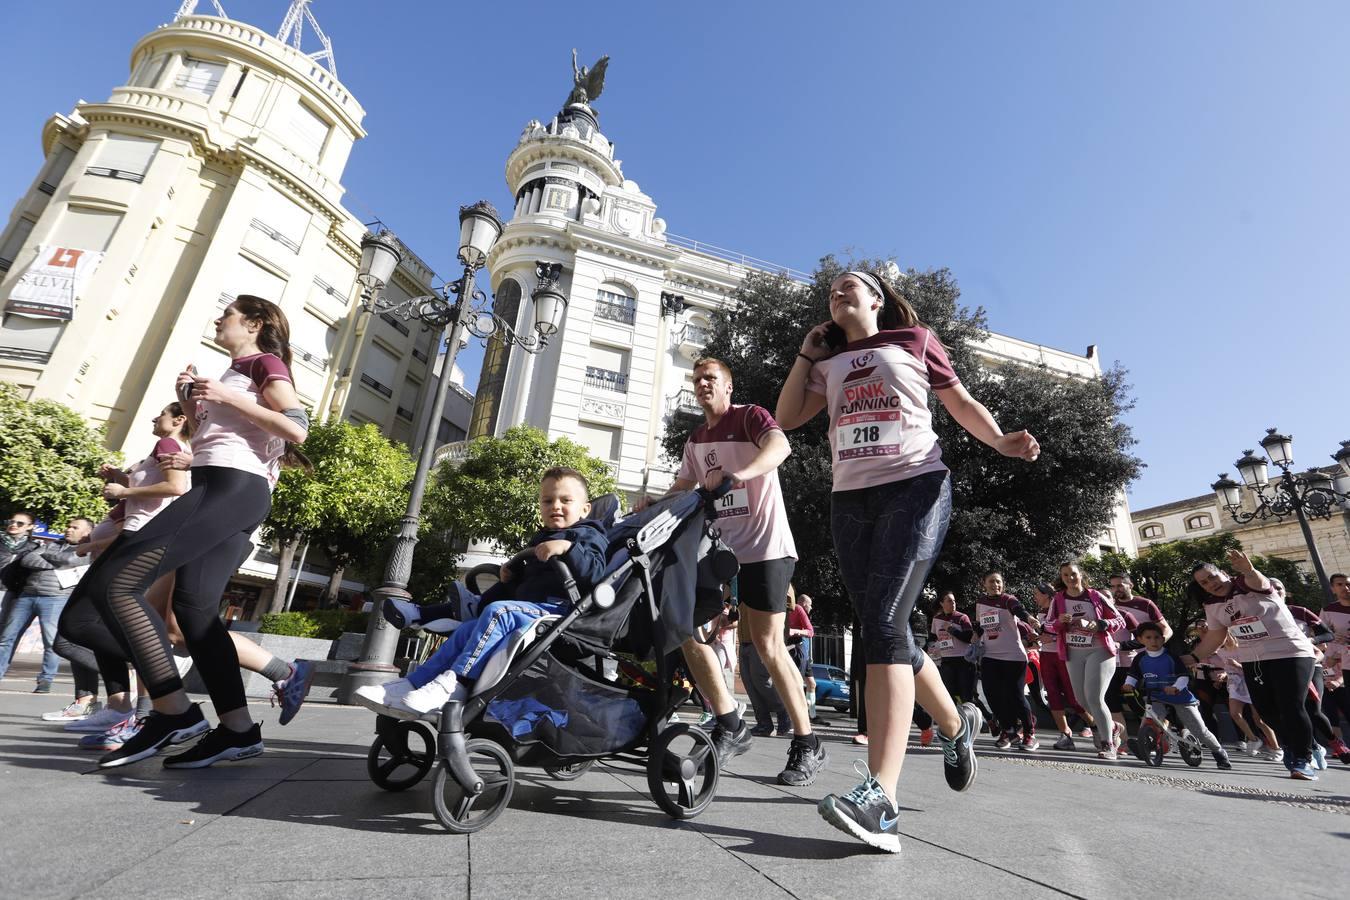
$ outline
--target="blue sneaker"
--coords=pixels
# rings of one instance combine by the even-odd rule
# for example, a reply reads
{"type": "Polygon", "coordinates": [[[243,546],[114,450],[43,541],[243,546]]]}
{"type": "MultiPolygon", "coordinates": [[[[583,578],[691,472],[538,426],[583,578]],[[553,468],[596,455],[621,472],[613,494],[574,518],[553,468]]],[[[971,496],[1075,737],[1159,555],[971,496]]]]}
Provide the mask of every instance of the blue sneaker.
{"type": "Polygon", "coordinates": [[[1290,775],[1294,780],[1312,781],[1319,780],[1316,771],[1310,761],[1305,759],[1295,759],[1289,766],[1290,775]]]}
{"type": "Polygon", "coordinates": [[[1327,752],[1325,748],[1314,742],[1312,749],[1312,757],[1310,761],[1313,768],[1319,771],[1325,771],[1327,767],[1326,759],[1327,757],[1327,752]]]}
{"type": "Polygon", "coordinates": [[[828,795],[818,804],[818,812],[825,821],[871,846],[890,853],[899,853],[901,849],[898,828],[898,811],[892,804],[875,778],[871,776],[865,764],[855,761],[855,768],[864,780],[844,796],[828,795]]]}
{"type": "Polygon", "coordinates": [[[94,751],[109,752],[121,749],[124,743],[136,734],[140,729],[142,720],[133,715],[109,729],[100,733],[87,734],[81,738],[79,745],[82,749],[94,751]]]}
{"type": "Polygon", "coordinates": [[[288,724],[298,712],[310,689],[314,675],[314,664],[307,660],[295,660],[290,677],[274,684],[273,706],[280,704],[281,710],[278,722],[282,725],[288,724]]]}
{"type": "Polygon", "coordinates": [[[390,597],[386,597],[382,604],[381,609],[383,615],[395,628],[402,629],[417,625],[420,621],[421,609],[419,605],[390,597]]]}

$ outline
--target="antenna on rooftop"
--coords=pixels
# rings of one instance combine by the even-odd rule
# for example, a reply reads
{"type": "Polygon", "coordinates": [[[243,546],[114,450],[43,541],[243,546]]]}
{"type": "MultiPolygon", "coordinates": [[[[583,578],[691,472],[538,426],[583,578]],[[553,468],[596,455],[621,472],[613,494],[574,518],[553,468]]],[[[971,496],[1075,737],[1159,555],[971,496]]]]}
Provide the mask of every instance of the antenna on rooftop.
{"type": "MultiPolygon", "coordinates": [[[[182,0],[178,10],[174,17],[174,21],[193,14],[199,0],[182,0]]],[[[224,10],[219,0],[212,0],[212,4],[218,16],[222,18],[229,18],[228,14],[224,10]]]]}
{"type": "Polygon", "coordinates": [[[279,40],[289,43],[298,50],[302,50],[301,46],[304,22],[308,21],[310,27],[322,45],[323,49],[306,55],[317,62],[326,61],[328,70],[336,77],[337,70],[331,41],[321,28],[309,8],[311,0],[291,0],[290,6],[276,36],[279,40]]]}

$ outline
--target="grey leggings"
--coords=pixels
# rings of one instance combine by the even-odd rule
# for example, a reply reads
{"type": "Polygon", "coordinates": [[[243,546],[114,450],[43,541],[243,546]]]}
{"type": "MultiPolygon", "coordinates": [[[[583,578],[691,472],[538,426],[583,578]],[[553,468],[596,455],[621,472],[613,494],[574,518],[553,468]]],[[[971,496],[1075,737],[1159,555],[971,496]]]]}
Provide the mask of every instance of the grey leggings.
{"type": "MultiPolygon", "coordinates": [[[[1217,752],[1222,750],[1222,745],[1218,740],[1206,727],[1199,712],[1198,704],[1185,705],[1181,704],[1175,704],[1170,706],[1182,723],[1184,727],[1210,750],[1217,752]]],[[[1168,707],[1167,703],[1155,700],[1151,703],[1154,714],[1160,719],[1165,720],[1168,707]]]]}
{"type": "Polygon", "coordinates": [[[1105,694],[1115,670],[1115,655],[1102,646],[1094,646],[1087,649],[1069,648],[1067,666],[1074,694],[1082,706],[1093,718],[1096,724],[1098,745],[1104,745],[1110,741],[1112,730],[1112,718],[1105,701],[1105,694]]]}

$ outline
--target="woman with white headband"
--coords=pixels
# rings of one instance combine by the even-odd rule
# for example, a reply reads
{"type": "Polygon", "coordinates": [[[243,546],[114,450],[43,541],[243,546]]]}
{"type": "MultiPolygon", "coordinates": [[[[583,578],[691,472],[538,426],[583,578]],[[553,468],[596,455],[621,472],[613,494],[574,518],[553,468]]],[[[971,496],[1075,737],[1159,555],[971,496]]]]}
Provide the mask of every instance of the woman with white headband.
{"type": "Polygon", "coordinates": [[[828,298],[831,320],[809,331],[779,396],[775,417],[787,431],[798,427],[828,408],[833,479],[831,526],[841,574],[862,624],[869,729],[868,762],[861,784],[843,796],[828,795],[818,805],[822,816],[838,828],[881,850],[900,851],[896,792],[915,700],[936,720],[949,787],[962,792],[977,775],[972,741],[982,728],[980,712],[969,702],[956,708],[933,665],[926,665],[909,629],[909,616],[942,545],[951,513],[951,486],[927,402],[932,390],[953,418],[974,437],[1006,456],[1033,461],[1039,454],[1039,443],[1026,431],[1004,434],[986,408],[969,395],[952,368],[943,345],[889,283],[869,272],[849,271],[833,280],[828,298]]]}

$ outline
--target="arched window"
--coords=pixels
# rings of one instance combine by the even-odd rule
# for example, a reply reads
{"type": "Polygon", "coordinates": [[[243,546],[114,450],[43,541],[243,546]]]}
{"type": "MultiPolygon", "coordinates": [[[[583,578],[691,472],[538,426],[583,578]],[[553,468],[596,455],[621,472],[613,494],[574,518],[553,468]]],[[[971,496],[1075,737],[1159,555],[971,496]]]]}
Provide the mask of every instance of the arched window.
{"type": "Polygon", "coordinates": [[[1185,523],[1187,530],[1196,530],[1213,528],[1213,521],[1210,515],[1201,513],[1192,516],[1186,519],[1185,523]]]}
{"type": "Polygon", "coordinates": [[[1164,529],[1162,525],[1153,523],[1140,527],[1139,532],[1142,539],[1146,540],[1161,539],[1164,535],[1164,529]]]}

